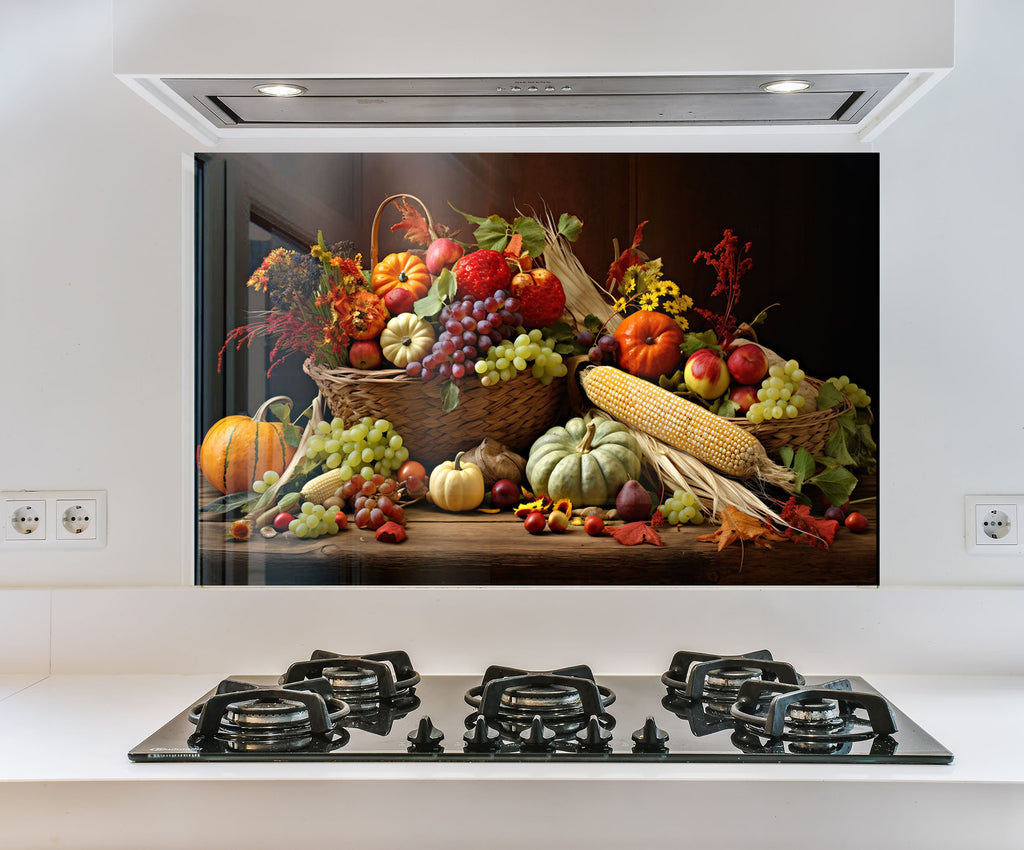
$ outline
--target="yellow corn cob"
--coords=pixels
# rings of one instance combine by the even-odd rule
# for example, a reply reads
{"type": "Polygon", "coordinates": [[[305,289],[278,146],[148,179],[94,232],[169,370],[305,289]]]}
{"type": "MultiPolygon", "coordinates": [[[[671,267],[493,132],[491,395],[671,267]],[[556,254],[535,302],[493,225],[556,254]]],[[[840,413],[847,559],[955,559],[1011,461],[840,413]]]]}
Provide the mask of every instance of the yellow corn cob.
{"type": "Polygon", "coordinates": [[[694,457],[722,473],[739,478],[759,478],[783,485],[792,478],[791,471],[772,462],[759,441],[749,433],[702,407],[686,400],[650,382],[613,367],[598,366],[585,369],[581,377],[584,390],[591,402],[616,419],[694,457]]]}
{"type": "Polygon", "coordinates": [[[339,469],[333,469],[306,482],[301,491],[301,500],[323,505],[324,500],[334,496],[337,490],[345,483],[341,476],[339,469]]]}

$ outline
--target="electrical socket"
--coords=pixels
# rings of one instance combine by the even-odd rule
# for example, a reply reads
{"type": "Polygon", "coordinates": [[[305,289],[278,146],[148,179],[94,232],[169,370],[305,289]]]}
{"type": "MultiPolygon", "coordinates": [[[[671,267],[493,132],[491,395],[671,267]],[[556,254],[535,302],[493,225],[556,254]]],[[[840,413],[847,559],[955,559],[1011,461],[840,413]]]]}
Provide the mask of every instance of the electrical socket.
{"type": "Polygon", "coordinates": [[[19,499],[4,498],[4,540],[12,542],[45,541],[46,537],[46,504],[44,500],[29,499],[25,498],[19,499]]]}
{"type": "Polygon", "coordinates": [[[0,491],[0,507],[3,511],[4,533],[0,537],[0,544],[5,546],[44,549],[58,548],[65,549],[100,548],[106,546],[106,491],[0,491]]]}
{"type": "Polygon", "coordinates": [[[1024,555],[1024,539],[1019,528],[1020,522],[1024,520],[1024,496],[965,496],[965,542],[968,553],[978,555],[1024,555]]]}

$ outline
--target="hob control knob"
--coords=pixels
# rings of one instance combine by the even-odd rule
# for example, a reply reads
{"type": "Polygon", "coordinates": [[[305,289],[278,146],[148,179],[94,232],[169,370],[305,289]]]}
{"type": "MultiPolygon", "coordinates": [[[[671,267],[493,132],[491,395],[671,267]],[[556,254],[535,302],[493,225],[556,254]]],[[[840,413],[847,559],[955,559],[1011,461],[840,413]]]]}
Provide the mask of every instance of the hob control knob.
{"type": "Polygon", "coordinates": [[[586,727],[577,733],[576,738],[582,751],[601,752],[610,748],[609,742],[612,736],[610,731],[601,725],[597,715],[591,715],[586,727]]]}
{"type": "Polygon", "coordinates": [[[468,732],[464,734],[465,750],[472,752],[484,752],[496,750],[500,744],[500,735],[498,731],[490,727],[482,715],[478,715],[473,725],[468,732]]]}
{"type": "Polygon", "coordinates": [[[520,734],[523,752],[540,752],[552,749],[554,745],[555,733],[543,723],[542,719],[539,715],[534,717],[529,728],[523,730],[520,734]]]}
{"type": "Polygon", "coordinates": [[[632,738],[635,743],[634,751],[655,753],[668,751],[667,742],[669,738],[667,733],[658,727],[653,717],[649,716],[642,728],[637,730],[632,734],[632,738]]]}
{"type": "Polygon", "coordinates": [[[429,716],[425,715],[420,721],[416,730],[407,736],[410,743],[409,751],[414,752],[438,752],[442,750],[441,743],[445,735],[438,728],[434,726],[429,716]]]}

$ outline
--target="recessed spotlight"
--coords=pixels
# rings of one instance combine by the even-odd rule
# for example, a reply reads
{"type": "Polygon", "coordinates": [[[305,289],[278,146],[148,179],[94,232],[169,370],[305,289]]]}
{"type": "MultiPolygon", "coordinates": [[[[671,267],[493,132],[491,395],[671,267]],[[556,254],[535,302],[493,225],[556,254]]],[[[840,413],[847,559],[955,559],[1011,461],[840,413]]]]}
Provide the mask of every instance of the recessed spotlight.
{"type": "Polygon", "coordinates": [[[787,79],[774,81],[762,84],[760,87],[764,91],[772,93],[791,93],[804,91],[812,87],[812,83],[801,80],[791,80],[787,79]]]}
{"type": "Polygon", "coordinates": [[[260,94],[277,97],[288,97],[300,95],[308,90],[300,85],[278,83],[259,85],[255,88],[260,94]]]}

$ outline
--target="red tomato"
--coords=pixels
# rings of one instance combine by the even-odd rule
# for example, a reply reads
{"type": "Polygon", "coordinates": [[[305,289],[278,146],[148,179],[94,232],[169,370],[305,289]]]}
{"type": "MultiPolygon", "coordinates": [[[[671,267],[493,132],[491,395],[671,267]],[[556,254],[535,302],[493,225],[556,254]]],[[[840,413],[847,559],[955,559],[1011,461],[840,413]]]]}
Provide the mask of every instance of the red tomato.
{"type": "Polygon", "coordinates": [[[587,534],[591,536],[599,536],[603,534],[605,525],[604,521],[600,516],[594,515],[589,515],[584,521],[584,529],[587,534]]]}

